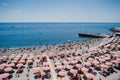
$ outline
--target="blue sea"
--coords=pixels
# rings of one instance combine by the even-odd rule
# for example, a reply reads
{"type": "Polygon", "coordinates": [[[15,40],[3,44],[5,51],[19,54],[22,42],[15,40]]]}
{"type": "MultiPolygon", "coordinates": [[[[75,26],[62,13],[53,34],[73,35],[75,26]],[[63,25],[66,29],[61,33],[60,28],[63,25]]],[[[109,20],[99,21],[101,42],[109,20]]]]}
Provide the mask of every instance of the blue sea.
{"type": "Polygon", "coordinates": [[[26,23],[22,23],[18,22],[20,23],[0,23],[0,48],[4,48],[11,47],[16,48],[14,47],[19,47],[36,46],[48,45],[57,44],[63,44],[67,42],[69,40],[73,42],[80,42],[86,39],[87,38],[80,37],[79,38],[78,33],[83,32],[95,33],[99,33],[106,34],[106,33],[110,34],[113,33],[109,31],[110,28],[115,27],[120,27],[120,23],[86,23],[88,22],[80,23],[62,23],[63,22],[47,23],[46,22],[40,23],[39,22],[33,23],[34,22],[30,23],[31,22],[26,23]]]}

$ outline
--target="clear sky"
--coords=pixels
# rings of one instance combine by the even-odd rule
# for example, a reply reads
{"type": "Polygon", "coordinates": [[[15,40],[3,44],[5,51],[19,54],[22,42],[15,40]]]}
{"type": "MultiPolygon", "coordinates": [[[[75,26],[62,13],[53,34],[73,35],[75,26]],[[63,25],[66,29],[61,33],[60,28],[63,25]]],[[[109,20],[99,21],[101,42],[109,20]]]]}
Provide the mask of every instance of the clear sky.
{"type": "Polygon", "coordinates": [[[120,0],[0,0],[0,22],[120,22],[120,0]]]}

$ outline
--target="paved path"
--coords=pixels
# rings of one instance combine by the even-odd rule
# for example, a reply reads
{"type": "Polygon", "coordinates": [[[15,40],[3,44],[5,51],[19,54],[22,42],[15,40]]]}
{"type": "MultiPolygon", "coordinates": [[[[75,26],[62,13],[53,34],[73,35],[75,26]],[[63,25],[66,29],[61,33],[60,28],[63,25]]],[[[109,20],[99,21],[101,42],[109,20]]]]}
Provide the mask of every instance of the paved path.
{"type": "Polygon", "coordinates": [[[57,80],[57,76],[54,68],[51,61],[50,60],[48,56],[47,55],[47,60],[50,66],[52,75],[52,80],[57,80]]]}

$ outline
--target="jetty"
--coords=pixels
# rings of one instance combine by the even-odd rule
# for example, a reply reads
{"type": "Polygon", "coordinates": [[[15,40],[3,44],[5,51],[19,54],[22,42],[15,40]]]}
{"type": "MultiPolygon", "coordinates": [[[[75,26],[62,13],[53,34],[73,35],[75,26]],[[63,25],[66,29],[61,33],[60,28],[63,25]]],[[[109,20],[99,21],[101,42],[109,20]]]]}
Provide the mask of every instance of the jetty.
{"type": "Polygon", "coordinates": [[[97,38],[105,38],[110,36],[107,35],[98,34],[86,33],[79,33],[78,35],[82,37],[86,37],[97,38]]]}
{"type": "Polygon", "coordinates": [[[109,31],[116,32],[120,32],[120,27],[114,27],[108,30],[111,30],[109,31]]]}

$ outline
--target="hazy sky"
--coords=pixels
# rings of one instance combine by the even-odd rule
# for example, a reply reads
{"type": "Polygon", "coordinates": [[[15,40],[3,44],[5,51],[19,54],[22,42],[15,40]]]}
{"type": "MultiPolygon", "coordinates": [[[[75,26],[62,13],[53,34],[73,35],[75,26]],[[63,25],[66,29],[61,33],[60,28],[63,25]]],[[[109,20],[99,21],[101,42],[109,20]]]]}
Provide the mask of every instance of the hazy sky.
{"type": "Polygon", "coordinates": [[[120,22],[120,0],[0,0],[0,22],[120,22]]]}

